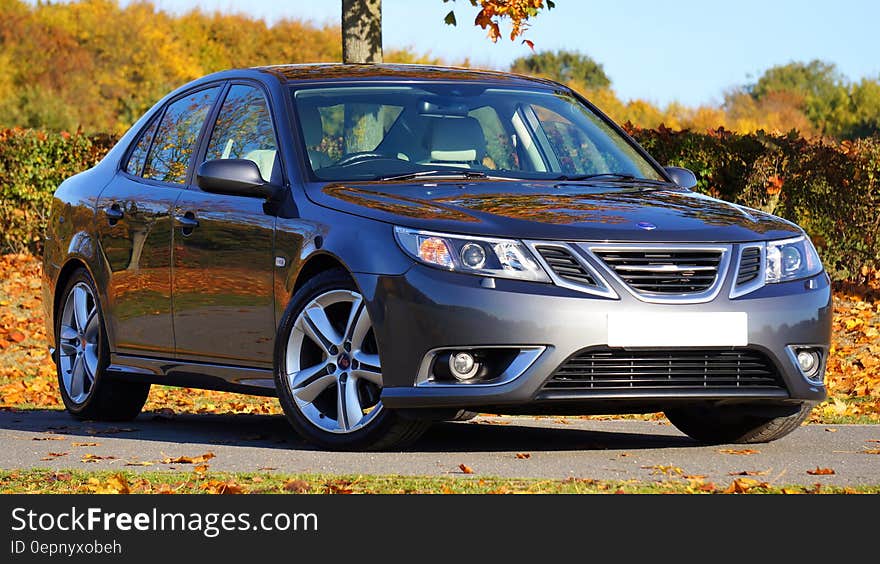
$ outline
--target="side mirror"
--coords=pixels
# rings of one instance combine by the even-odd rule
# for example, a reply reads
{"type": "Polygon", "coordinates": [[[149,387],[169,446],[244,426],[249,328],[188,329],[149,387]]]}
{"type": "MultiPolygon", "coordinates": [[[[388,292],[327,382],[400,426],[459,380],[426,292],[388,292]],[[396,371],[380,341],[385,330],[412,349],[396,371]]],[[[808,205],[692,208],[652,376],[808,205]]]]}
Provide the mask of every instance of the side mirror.
{"type": "Polygon", "coordinates": [[[259,168],[254,161],[243,159],[218,159],[204,162],[198,168],[196,179],[197,186],[207,192],[230,195],[271,199],[276,195],[280,187],[263,180],[259,168]]]}
{"type": "Polygon", "coordinates": [[[669,166],[664,169],[675,184],[684,189],[691,189],[697,186],[697,179],[694,173],[690,170],[686,168],[669,166]]]}

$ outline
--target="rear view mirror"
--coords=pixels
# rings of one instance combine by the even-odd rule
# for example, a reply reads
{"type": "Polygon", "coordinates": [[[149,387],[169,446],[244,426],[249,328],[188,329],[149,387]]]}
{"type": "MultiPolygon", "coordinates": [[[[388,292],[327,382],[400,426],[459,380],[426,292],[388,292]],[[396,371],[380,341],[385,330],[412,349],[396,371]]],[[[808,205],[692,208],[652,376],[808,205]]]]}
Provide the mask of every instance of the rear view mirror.
{"type": "Polygon", "coordinates": [[[250,160],[242,159],[218,159],[204,162],[198,168],[196,182],[199,188],[207,192],[230,195],[271,199],[277,194],[279,187],[264,180],[256,163],[250,160]]]}
{"type": "Polygon", "coordinates": [[[697,186],[697,179],[694,173],[690,169],[679,167],[665,167],[665,171],[677,186],[687,189],[691,189],[697,186]]]}

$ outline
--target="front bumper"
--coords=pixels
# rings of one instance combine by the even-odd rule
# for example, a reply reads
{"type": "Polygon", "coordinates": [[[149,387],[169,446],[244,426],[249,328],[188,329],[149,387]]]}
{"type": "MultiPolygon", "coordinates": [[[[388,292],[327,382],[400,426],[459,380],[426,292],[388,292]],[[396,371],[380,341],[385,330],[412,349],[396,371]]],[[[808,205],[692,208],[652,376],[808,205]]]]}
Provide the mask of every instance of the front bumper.
{"type": "Polygon", "coordinates": [[[367,300],[380,348],[385,385],[382,395],[383,404],[391,408],[488,408],[511,411],[541,411],[541,405],[568,406],[560,411],[600,413],[648,410],[684,401],[724,400],[729,401],[767,400],[790,401],[819,401],[825,398],[825,387],[809,383],[800,372],[785,347],[791,344],[810,344],[821,348],[826,358],[830,339],[832,308],[830,282],[824,273],[810,279],[766,286],[738,299],[729,299],[729,280],[715,300],[700,304],[652,304],[641,301],[624,291],[618,291],[619,299],[595,297],[554,285],[496,279],[494,288],[483,287],[480,277],[437,270],[416,264],[402,276],[356,275],[357,282],[367,300]],[[569,357],[587,348],[605,346],[607,338],[607,313],[612,312],[746,312],[748,316],[748,348],[764,353],[774,364],[786,390],[753,394],[734,391],[700,391],[650,390],[619,392],[602,391],[554,396],[543,391],[544,384],[569,357]],[[429,352],[440,347],[478,347],[482,346],[546,347],[539,357],[516,379],[496,385],[457,384],[442,386],[416,386],[419,370],[429,352]]]}

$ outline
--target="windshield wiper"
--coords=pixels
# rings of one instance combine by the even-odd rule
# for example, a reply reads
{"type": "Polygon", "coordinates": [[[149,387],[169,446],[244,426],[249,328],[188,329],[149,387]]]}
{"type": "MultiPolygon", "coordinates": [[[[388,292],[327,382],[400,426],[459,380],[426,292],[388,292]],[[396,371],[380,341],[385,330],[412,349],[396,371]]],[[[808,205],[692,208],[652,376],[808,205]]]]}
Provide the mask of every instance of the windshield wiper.
{"type": "Polygon", "coordinates": [[[634,175],[630,174],[616,173],[598,173],[596,174],[574,175],[562,175],[556,178],[556,180],[565,181],[583,181],[597,179],[606,179],[614,181],[620,181],[630,183],[661,185],[666,186],[671,183],[665,181],[645,178],[638,178],[634,175]]]}
{"type": "Polygon", "coordinates": [[[448,177],[472,179],[477,179],[488,178],[486,174],[480,171],[464,170],[428,170],[423,171],[394,175],[382,176],[377,176],[375,180],[410,180],[420,178],[437,178],[448,177]]]}

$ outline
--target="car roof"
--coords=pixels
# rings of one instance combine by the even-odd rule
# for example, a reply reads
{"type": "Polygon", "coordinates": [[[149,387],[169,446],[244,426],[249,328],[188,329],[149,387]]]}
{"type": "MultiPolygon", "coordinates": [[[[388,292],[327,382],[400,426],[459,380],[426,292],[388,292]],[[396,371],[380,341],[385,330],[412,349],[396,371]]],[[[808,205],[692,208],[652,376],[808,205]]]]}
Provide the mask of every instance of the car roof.
{"type": "Polygon", "coordinates": [[[297,64],[256,67],[250,70],[273,75],[282,83],[295,83],[313,81],[392,80],[476,81],[481,82],[504,83],[510,85],[561,88],[559,84],[548,80],[503,72],[465,68],[428,65],[404,64],[359,64],[321,63],[319,64],[297,64]]]}

